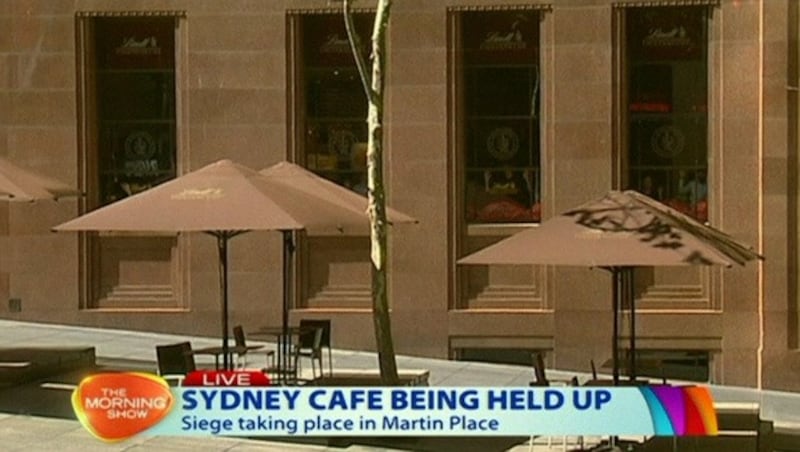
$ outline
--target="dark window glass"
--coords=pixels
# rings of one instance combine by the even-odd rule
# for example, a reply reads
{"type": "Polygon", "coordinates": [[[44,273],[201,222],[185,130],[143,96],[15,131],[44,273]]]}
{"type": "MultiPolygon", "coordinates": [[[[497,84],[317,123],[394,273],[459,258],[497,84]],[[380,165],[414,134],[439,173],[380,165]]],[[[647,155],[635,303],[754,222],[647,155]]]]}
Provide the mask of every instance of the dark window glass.
{"type": "MultiPolygon", "coordinates": [[[[301,115],[305,125],[305,161],[308,168],[333,181],[366,195],[366,156],[367,128],[366,124],[367,100],[356,67],[341,15],[307,15],[302,18],[302,68],[304,82],[305,114],[301,115]]],[[[363,43],[369,43],[373,14],[357,14],[353,20],[363,43]]],[[[363,55],[369,55],[365,48],[363,55]]]]}
{"type": "Polygon", "coordinates": [[[101,204],[106,204],[151,187],[175,176],[176,136],[175,115],[175,19],[170,17],[160,18],[131,18],[104,17],[94,19],[95,74],[98,124],[99,199],[101,204]]]}
{"type": "Polygon", "coordinates": [[[629,187],[638,190],[702,221],[707,221],[708,120],[707,113],[708,81],[707,44],[707,7],[655,7],[651,8],[632,8],[626,11],[626,52],[628,72],[628,143],[627,180],[629,187]]]}
{"type": "Polygon", "coordinates": [[[459,361],[469,361],[530,366],[532,365],[532,354],[538,350],[531,349],[508,348],[465,348],[457,350],[457,356],[459,361]]]}
{"type": "Polygon", "coordinates": [[[637,359],[636,363],[637,375],[646,377],[704,382],[709,381],[710,355],[707,351],[665,350],[636,350],[637,359]]]}
{"type": "Polygon", "coordinates": [[[466,220],[473,223],[537,222],[540,218],[539,189],[540,185],[539,106],[540,75],[539,70],[539,13],[532,11],[505,11],[501,12],[466,12],[461,14],[461,44],[464,121],[465,202],[466,220]]]}

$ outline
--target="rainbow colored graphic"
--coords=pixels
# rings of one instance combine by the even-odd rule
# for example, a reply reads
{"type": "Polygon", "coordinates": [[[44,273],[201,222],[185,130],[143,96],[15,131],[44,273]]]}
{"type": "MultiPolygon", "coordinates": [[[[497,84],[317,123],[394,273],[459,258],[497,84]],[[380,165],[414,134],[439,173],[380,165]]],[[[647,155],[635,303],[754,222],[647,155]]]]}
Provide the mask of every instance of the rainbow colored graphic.
{"type": "Polygon", "coordinates": [[[708,388],[693,386],[678,387],[670,386],[647,386],[639,388],[648,406],[653,420],[655,435],[664,436],[693,436],[716,435],[718,431],[717,417],[711,394],[708,388]]]}

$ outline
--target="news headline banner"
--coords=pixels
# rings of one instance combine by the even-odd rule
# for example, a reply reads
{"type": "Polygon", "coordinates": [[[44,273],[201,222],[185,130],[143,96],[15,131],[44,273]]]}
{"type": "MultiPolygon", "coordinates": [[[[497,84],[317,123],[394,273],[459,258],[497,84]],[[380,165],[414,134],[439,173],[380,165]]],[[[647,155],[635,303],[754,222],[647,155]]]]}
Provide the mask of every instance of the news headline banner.
{"type": "Polygon", "coordinates": [[[542,388],[538,387],[425,387],[362,388],[356,387],[276,387],[260,372],[234,371],[197,371],[187,375],[181,388],[171,388],[163,378],[145,373],[105,373],[87,376],[73,392],[71,400],[77,418],[90,433],[104,441],[120,441],[141,433],[157,435],[232,436],[414,436],[423,435],[496,436],[586,434],[611,435],[712,435],[717,433],[717,419],[709,389],[697,386],[593,387],[542,388]]]}
{"type": "Polygon", "coordinates": [[[146,431],[148,435],[305,436],[417,436],[422,435],[445,436],[597,435],[711,435],[717,432],[716,416],[709,390],[701,387],[474,387],[398,387],[386,388],[364,387],[193,387],[171,388],[174,404],[166,417],[146,431]]]}

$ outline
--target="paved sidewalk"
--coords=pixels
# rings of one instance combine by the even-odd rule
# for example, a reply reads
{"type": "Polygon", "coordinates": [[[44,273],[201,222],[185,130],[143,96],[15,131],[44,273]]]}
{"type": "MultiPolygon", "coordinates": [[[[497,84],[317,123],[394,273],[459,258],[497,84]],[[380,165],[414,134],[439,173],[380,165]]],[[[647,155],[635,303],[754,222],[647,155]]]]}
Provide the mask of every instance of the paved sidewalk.
{"type": "MultiPolygon", "coordinates": [[[[94,438],[80,426],[77,421],[0,413],[0,436],[3,450],[47,451],[54,450],[89,452],[94,451],[134,451],[147,450],[170,451],[355,451],[402,450],[363,446],[335,447],[233,438],[138,437],[120,443],[106,444],[94,438]]],[[[155,345],[189,340],[195,348],[218,345],[218,341],[210,338],[34,323],[0,320],[0,344],[6,348],[28,346],[94,346],[99,364],[122,362],[155,371],[155,345]]],[[[533,377],[532,367],[503,365],[399,356],[397,360],[399,369],[426,369],[430,371],[429,385],[434,386],[526,386],[533,377]]],[[[784,423],[800,423],[800,394],[727,387],[711,386],[715,401],[756,402],[760,404],[762,417],[784,423]]],[[[378,363],[374,353],[341,350],[333,350],[334,369],[374,369],[378,363]]],[[[534,451],[564,450],[563,437],[554,437],[549,447],[547,438],[536,438],[534,451]]],[[[565,379],[576,375],[582,380],[588,378],[587,374],[548,370],[548,377],[554,380],[565,379]]],[[[213,357],[198,356],[198,364],[213,364],[213,357]]],[[[461,447],[459,452],[478,451],[480,446],[477,439],[472,449],[461,447]]],[[[529,444],[521,444],[508,450],[527,451],[529,444]]],[[[569,442],[574,445],[577,438],[571,437],[569,442]]]]}

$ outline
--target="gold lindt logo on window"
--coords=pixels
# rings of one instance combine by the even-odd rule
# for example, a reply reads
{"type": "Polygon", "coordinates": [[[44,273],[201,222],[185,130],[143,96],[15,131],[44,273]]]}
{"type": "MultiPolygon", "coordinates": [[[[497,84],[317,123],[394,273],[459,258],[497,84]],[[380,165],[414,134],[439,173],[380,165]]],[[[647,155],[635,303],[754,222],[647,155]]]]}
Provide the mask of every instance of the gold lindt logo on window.
{"type": "Polygon", "coordinates": [[[340,38],[336,32],[332,34],[328,35],[324,43],[320,47],[320,53],[350,53],[350,44],[348,38],[340,38]]]}
{"type": "Polygon", "coordinates": [[[648,35],[643,38],[642,43],[645,46],[689,46],[692,42],[684,26],[677,26],[670,29],[664,29],[660,27],[656,28],[650,29],[648,35]]]}
{"type": "Polygon", "coordinates": [[[152,36],[146,37],[138,40],[133,36],[123,38],[122,44],[115,49],[115,52],[120,55],[161,55],[161,49],[158,45],[156,37],[152,36]]]}
{"type": "Polygon", "coordinates": [[[520,29],[522,22],[527,22],[528,18],[523,15],[517,15],[511,26],[509,31],[493,31],[487,32],[483,41],[480,45],[481,50],[521,50],[527,48],[527,44],[520,29]]]}

